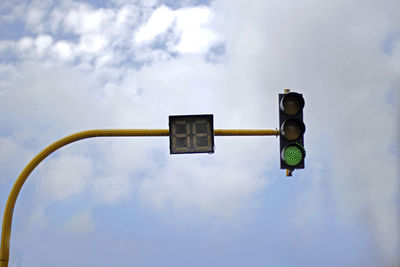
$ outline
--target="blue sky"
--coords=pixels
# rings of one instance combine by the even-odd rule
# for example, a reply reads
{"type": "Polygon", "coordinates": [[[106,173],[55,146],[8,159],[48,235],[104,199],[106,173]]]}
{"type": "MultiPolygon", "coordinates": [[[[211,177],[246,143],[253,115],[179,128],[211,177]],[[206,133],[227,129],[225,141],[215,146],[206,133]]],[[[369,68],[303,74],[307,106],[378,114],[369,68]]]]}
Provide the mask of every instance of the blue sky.
{"type": "Polygon", "coordinates": [[[278,96],[286,87],[304,94],[306,103],[304,112],[305,124],[306,169],[297,171],[289,179],[279,167],[279,145],[276,137],[215,137],[216,151],[211,155],[169,155],[169,138],[98,138],[77,142],[54,153],[33,172],[21,191],[15,208],[11,241],[10,266],[50,267],[75,266],[398,266],[400,246],[399,141],[400,32],[399,3],[393,0],[379,1],[274,1],[156,1],[3,1],[0,5],[0,211],[4,210],[8,195],[16,178],[27,163],[46,146],[64,136],[81,130],[103,128],[168,128],[168,116],[174,114],[214,114],[214,128],[273,129],[278,127],[278,96]]]}

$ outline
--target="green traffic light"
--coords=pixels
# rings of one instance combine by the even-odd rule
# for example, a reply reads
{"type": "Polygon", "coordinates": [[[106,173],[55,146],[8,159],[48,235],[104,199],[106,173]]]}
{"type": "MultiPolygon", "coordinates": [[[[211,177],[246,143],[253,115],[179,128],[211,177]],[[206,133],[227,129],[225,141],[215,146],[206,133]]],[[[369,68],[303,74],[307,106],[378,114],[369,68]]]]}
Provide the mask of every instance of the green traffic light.
{"type": "Polygon", "coordinates": [[[285,147],[282,153],[282,157],[286,164],[290,166],[295,166],[299,164],[304,158],[305,155],[304,150],[301,149],[301,146],[300,146],[296,144],[292,144],[294,145],[289,145],[285,147]]]}

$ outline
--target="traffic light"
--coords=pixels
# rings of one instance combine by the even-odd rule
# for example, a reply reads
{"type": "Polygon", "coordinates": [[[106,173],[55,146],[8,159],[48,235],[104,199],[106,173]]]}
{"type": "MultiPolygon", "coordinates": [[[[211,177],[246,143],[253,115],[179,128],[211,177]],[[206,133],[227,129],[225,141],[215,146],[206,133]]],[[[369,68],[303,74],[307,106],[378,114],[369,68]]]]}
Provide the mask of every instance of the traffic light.
{"type": "Polygon", "coordinates": [[[280,155],[281,169],[288,169],[290,174],[295,169],[302,169],[305,167],[304,160],[306,153],[304,147],[304,139],[305,125],[303,121],[303,110],[305,102],[302,94],[294,92],[289,92],[285,94],[279,94],[279,108],[280,142],[280,155]]]}

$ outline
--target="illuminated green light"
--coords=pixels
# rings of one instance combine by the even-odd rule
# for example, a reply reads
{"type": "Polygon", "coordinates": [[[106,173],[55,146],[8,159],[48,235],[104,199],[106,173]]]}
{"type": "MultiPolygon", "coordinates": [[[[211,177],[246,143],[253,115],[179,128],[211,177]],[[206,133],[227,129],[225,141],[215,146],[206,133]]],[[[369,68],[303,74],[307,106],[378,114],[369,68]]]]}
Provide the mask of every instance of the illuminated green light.
{"type": "Polygon", "coordinates": [[[290,145],[286,147],[285,147],[282,153],[283,160],[284,160],[287,165],[291,166],[295,166],[299,164],[303,159],[304,157],[304,153],[298,145],[290,145]]]}

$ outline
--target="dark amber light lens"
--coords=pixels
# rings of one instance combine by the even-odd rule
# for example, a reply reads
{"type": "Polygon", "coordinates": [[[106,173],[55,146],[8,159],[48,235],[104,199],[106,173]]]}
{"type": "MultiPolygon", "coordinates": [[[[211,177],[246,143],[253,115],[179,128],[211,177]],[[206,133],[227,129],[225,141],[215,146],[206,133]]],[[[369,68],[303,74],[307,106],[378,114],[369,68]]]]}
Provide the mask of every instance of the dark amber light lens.
{"type": "Polygon", "coordinates": [[[304,101],[303,97],[300,94],[292,92],[294,93],[289,93],[283,97],[280,104],[280,108],[282,112],[289,116],[292,116],[297,114],[303,109],[304,105],[304,101]]]}
{"type": "Polygon", "coordinates": [[[286,120],[282,125],[281,130],[282,135],[288,140],[291,141],[293,141],[301,137],[302,133],[303,135],[305,131],[305,125],[300,120],[296,119],[288,119],[290,120],[286,120]]]}

